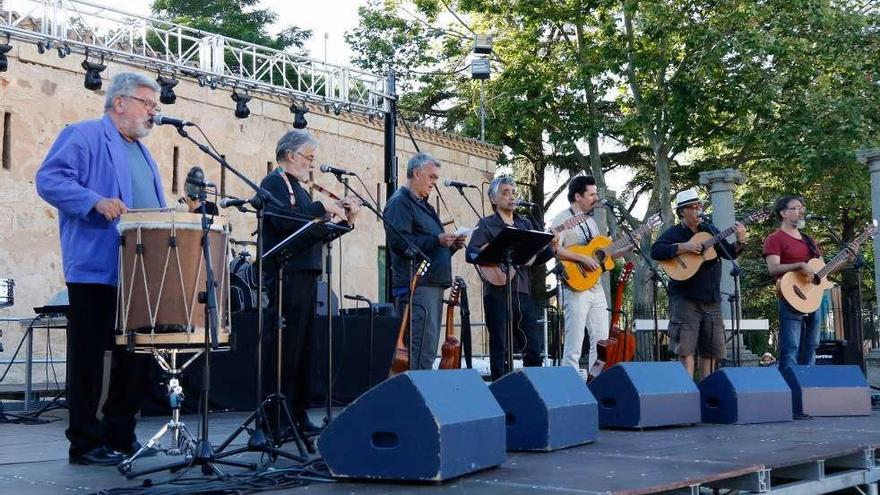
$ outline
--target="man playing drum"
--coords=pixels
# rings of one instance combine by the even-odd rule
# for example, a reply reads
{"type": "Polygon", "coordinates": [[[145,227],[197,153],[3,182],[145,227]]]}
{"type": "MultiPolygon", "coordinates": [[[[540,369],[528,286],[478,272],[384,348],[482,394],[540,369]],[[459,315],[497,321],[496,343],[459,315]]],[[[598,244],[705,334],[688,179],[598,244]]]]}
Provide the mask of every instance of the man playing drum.
{"type": "Polygon", "coordinates": [[[103,408],[103,420],[99,421],[96,415],[102,388],[104,352],[112,345],[115,325],[119,238],[117,219],[129,209],[165,207],[164,193],[157,166],[146,147],[140,142],[152,129],[152,116],[158,113],[157,94],[160,88],[155,81],[141,74],[123,72],[114,76],[107,91],[103,118],[75,123],[62,130],[37,173],[36,184],[39,195],[58,210],[64,272],[69,298],[67,345],[67,394],[70,417],[66,435],[70,442],[69,462],[78,464],[115,465],[139,448],[134,431],[145,383],[147,359],[120,348],[113,348],[109,392],[103,408]]]}

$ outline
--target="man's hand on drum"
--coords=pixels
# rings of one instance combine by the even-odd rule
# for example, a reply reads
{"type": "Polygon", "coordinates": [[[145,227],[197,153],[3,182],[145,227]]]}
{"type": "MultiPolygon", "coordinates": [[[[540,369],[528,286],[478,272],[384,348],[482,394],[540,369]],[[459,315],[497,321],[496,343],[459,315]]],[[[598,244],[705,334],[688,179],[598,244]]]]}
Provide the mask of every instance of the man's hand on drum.
{"type": "Polygon", "coordinates": [[[108,221],[112,221],[127,212],[127,207],[119,198],[102,198],[95,204],[94,209],[105,217],[108,221]]]}

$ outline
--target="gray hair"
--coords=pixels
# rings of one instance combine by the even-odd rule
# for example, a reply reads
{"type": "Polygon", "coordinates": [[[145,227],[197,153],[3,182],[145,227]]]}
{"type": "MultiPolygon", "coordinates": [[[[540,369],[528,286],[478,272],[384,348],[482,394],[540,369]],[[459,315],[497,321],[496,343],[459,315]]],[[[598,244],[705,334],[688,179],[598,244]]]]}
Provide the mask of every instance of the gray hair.
{"type": "Polygon", "coordinates": [[[418,152],[408,162],[406,176],[408,178],[413,178],[415,171],[423,167],[432,163],[439,167],[441,166],[440,162],[430,154],[423,152],[418,152]]]}
{"type": "Polygon", "coordinates": [[[118,96],[130,96],[137,87],[146,87],[158,93],[160,88],[157,82],[144,74],[132,72],[122,72],[115,75],[111,80],[109,88],[107,90],[105,100],[105,111],[113,107],[114,99],[118,96]]]}
{"type": "Polygon", "coordinates": [[[276,162],[282,161],[288,152],[295,153],[307,145],[311,145],[317,147],[318,143],[316,139],[308,131],[301,129],[292,129],[282,136],[277,143],[276,148],[276,162]]]}
{"type": "Polygon", "coordinates": [[[507,175],[503,175],[493,179],[488,188],[487,193],[490,200],[495,199],[499,192],[500,187],[503,185],[510,185],[516,188],[516,183],[512,176],[507,175]]]}

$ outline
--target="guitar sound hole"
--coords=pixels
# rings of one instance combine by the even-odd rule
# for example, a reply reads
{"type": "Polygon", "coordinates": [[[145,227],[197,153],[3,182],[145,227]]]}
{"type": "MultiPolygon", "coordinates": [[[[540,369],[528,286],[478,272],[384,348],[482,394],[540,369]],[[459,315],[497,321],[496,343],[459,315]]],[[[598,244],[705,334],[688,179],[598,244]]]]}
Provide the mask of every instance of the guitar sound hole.
{"type": "Polygon", "coordinates": [[[799,287],[795,286],[794,289],[795,294],[800,298],[803,300],[806,300],[807,298],[805,294],[801,291],[799,287]]]}
{"type": "Polygon", "coordinates": [[[681,267],[682,268],[687,268],[687,266],[685,262],[681,257],[677,256],[676,255],[675,259],[681,267]]]}
{"type": "Polygon", "coordinates": [[[604,264],[606,258],[606,254],[604,251],[600,250],[596,252],[595,251],[595,256],[598,261],[600,264],[604,264]]]}

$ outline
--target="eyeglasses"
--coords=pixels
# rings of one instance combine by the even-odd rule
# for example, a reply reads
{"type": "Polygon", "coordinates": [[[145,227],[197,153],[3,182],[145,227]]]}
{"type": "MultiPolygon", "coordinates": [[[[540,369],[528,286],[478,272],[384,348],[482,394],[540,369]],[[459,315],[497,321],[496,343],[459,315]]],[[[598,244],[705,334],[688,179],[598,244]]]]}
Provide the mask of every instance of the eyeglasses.
{"type": "Polygon", "coordinates": [[[122,95],[123,97],[132,99],[141,102],[144,106],[146,110],[150,111],[154,111],[158,112],[160,109],[159,105],[155,101],[149,100],[134,96],[130,95],[122,95]]]}
{"type": "Polygon", "coordinates": [[[793,210],[806,211],[806,207],[802,206],[796,206],[792,207],[788,207],[783,210],[793,210]]]}
{"type": "Polygon", "coordinates": [[[296,154],[300,156],[306,160],[310,163],[311,163],[315,160],[314,156],[308,156],[304,154],[301,152],[297,151],[296,154]]]}

